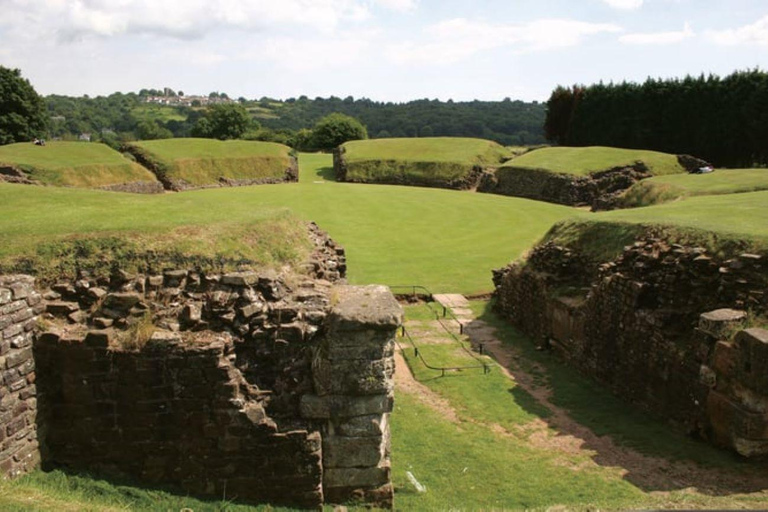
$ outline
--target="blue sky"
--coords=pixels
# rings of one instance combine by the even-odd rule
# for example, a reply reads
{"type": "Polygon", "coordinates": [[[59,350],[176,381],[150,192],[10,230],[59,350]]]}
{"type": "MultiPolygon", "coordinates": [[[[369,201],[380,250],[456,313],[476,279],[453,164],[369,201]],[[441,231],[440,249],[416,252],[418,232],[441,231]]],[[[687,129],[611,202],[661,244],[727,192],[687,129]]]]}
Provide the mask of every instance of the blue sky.
{"type": "Polygon", "coordinates": [[[168,86],[189,94],[222,91],[236,97],[354,96],[386,101],[403,101],[420,98],[499,100],[505,98],[545,101],[555,85],[681,76],[704,73],[728,74],[735,70],[759,67],[768,70],[768,0],[391,0],[35,0],[0,0],[0,65],[20,68],[41,94],[97,95],[168,86]]]}

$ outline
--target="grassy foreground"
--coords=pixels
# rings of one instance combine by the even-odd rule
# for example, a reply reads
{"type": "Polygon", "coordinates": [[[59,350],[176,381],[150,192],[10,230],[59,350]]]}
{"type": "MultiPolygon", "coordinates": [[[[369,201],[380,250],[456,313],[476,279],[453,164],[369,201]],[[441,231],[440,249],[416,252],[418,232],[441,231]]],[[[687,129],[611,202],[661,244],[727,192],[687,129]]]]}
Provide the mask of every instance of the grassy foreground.
{"type": "Polygon", "coordinates": [[[403,138],[381,139],[348,142],[342,145],[343,157],[347,164],[346,180],[357,182],[390,183],[405,183],[426,186],[449,186],[451,181],[461,180],[469,175],[474,166],[495,166],[511,156],[511,152],[494,142],[480,139],[444,137],[432,138],[403,138]]]}
{"type": "MultiPolygon", "coordinates": [[[[141,196],[81,190],[52,189],[0,184],[0,201],[6,214],[0,217],[0,262],[37,253],[40,245],[56,252],[57,245],[73,238],[89,236],[131,238],[164,241],[170,233],[178,241],[188,229],[194,244],[194,233],[204,232],[214,255],[235,256],[249,247],[275,261],[298,257],[295,253],[284,254],[292,245],[295,222],[279,220],[292,217],[284,211],[288,207],[298,218],[315,221],[347,249],[351,283],[426,284],[435,291],[487,292],[492,289],[490,269],[499,267],[523,253],[556,222],[575,214],[570,208],[521,199],[434,189],[315,182],[329,176],[331,159],[329,155],[301,155],[302,172],[308,176],[302,183],[203,190],[157,196],[141,196]],[[269,242],[269,229],[256,229],[253,238],[239,241],[240,232],[269,219],[275,219],[286,229],[277,231],[274,242],[269,242]],[[216,244],[220,236],[230,241],[223,246],[216,244]]],[[[259,253],[245,253],[249,258],[258,259],[259,253]]],[[[45,251],[37,256],[38,261],[47,258],[45,251]]]]}
{"type": "Polygon", "coordinates": [[[734,194],[764,190],[768,190],[768,169],[734,169],[732,170],[719,170],[713,173],[699,175],[687,174],[660,176],[641,181],[632,186],[624,195],[621,200],[621,206],[627,208],[642,207],[700,195],[713,195],[734,194]]]}
{"type": "Polygon", "coordinates": [[[145,159],[149,160],[162,176],[170,180],[179,180],[193,186],[203,186],[218,183],[220,177],[238,180],[269,178],[282,179],[291,163],[290,148],[284,145],[268,142],[235,140],[223,141],[212,139],[190,138],[181,138],[134,142],[128,145],[129,150],[138,151],[145,159]]]}
{"type": "Polygon", "coordinates": [[[31,143],[20,143],[0,146],[0,166],[6,165],[22,169],[31,179],[46,185],[74,187],[96,187],[142,181],[157,181],[156,177],[149,171],[128,159],[104,144],[95,143],[54,141],[42,146],[37,146],[31,143]]]}
{"type": "Polygon", "coordinates": [[[676,155],[644,150],[635,150],[596,146],[592,147],[551,147],[534,150],[512,160],[506,165],[518,168],[541,169],[557,173],[570,174],[582,176],[593,172],[605,170],[615,167],[630,165],[637,161],[642,161],[648,167],[652,174],[658,176],[663,175],[684,173],[686,171],[678,164],[676,155]]]}

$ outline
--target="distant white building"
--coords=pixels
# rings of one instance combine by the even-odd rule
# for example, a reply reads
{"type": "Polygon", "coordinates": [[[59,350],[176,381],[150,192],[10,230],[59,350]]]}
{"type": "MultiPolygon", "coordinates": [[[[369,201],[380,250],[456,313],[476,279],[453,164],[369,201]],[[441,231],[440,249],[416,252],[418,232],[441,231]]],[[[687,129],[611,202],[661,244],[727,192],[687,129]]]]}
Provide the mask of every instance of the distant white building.
{"type": "Polygon", "coordinates": [[[78,140],[88,142],[92,141],[91,140],[91,133],[81,133],[78,138],[78,140]]]}

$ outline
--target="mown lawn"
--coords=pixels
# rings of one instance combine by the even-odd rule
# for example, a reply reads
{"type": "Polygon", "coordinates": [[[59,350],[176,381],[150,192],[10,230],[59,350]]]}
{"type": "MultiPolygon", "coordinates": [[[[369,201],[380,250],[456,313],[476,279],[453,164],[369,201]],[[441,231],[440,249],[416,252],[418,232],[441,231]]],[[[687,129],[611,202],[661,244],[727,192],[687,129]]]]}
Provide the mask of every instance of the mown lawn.
{"type": "Polygon", "coordinates": [[[35,245],[63,239],[75,234],[123,235],[162,238],[169,231],[191,226],[224,233],[279,214],[288,208],[301,219],[315,221],[347,248],[350,281],[354,283],[415,284],[427,285],[434,291],[487,292],[492,289],[490,270],[503,265],[522,254],[556,222],[575,214],[575,209],[521,199],[444,190],[335,183],[331,182],[315,183],[330,171],[330,155],[301,155],[302,172],[312,178],[301,183],[204,190],[157,196],[143,196],[93,191],[30,187],[18,185],[0,185],[0,201],[6,214],[0,217],[0,260],[35,251],[35,245]]]}
{"type": "Polygon", "coordinates": [[[8,165],[22,169],[34,180],[46,185],[77,187],[95,187],[140,181],[157,181],[156,177],[150,172],[104,144],[99,143],[52,141],[43,146],[37,146],[31,143],[19,143],[0,146],[0,165],[8,165]]]}
{"type": "Polygon", "coordinates": [[[595,146],[593,147],[553,147],[543,148],[531,151],[510,161],[506,165],[518,168],[526,168],[547,170],[556,173],[583,175],[616,167],[630,165],[637,161],[643,161],[654,175],[662,175],[684,173],[685,171],[678,163],[675,155],[645,150],[635,150],[595,146]]]}

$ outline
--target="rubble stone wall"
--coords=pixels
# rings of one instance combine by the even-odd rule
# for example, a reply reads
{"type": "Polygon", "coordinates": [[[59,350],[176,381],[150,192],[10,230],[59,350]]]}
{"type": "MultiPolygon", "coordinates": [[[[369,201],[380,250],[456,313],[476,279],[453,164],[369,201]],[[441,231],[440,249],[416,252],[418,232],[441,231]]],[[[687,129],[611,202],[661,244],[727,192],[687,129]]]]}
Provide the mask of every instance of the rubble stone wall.
{"type": "Polygon", "coordinates": [[[0,374],[2,381],[0,388],[0,474],[4,477],[15,477],[38,467],[40,460],[37,424],[37,399],[35,362],[33,356],[33,339],[38,316],[44,309],[41,297],[34,289],[34,280],[27,276],[0,276],[0,374]]]}
{"type": "Polygon", "coordinates": [[[191,494],[312,508],[352,500],[390,509],[393,504],[389,454],[389,416],[393,402],[393,343],[403,313],[388,288],[344,286],[345,266],[343,250],[313,224],[309,234],[317,247],[303,274],[248,271],[212,275],[185,269],[136,276],[116,269],[110,277],[80,273],[75,280],[59,282],[38,294],[30,276],[0,277],[0,313],[3,377],[0,402],[3,476],[11,477],[29,469],[62,467],[135,478],[145,483],[175,486],[191,494]]]}
{"type": "Polygon", "coordinates": [[[611,209],[617,195],[628,189],[636,182],[651,176],[646,166],[640,161],[630,166],[620,167],[592,173],[587,176],[554,173],[546,170],[519,168],[512,166],[506,166],[485,174],[481,180],[477,190],[482,192],[541,200],[560,204],[576,206],[590,206],[595,210],[611,209]]]}
{"type": "Polygon", "coordinates": [[[497,310],[540,345],[552,349],[583,373],[609,387],[614,393],[678,425],[687,432],[733,449],[744,456],[768,456],[768,387],[763,386],[762,377],[768,364],[768,331],[749,327],[750,319],[768,312],[768,269],[764,256],[748,254],[725,260],[701,248],[676,245],[656,239],[637,242],[614,261],[596,267],[572,249],[547,244],[536,249],[525,266],[518,263],[495,272],[497,310]]]}

